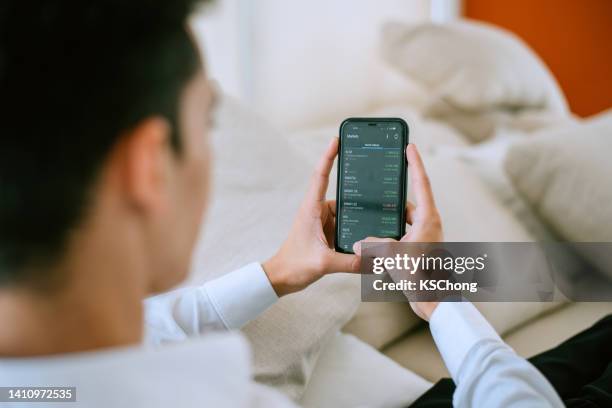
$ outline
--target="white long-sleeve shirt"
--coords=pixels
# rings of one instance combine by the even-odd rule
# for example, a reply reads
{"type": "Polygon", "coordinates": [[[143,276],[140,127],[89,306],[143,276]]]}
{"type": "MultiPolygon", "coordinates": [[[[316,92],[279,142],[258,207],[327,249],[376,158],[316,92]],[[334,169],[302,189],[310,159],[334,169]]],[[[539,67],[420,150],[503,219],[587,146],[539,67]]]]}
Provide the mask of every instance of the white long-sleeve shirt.
{"type": "Polygon", "coordinates": [[[176,342],[211,331],[238,329],[261,313],[278,300],[277,296],[273,288],[260,264],[254,263],[208,282],[201,286],[181,289],[149,298],[145,302],[145,342],[155,344],[171,341],[176,342]]]}
{"type": "MultiPolygon", "coordinates": [[[[275,302],[277,297],[261,266],[254,263],[198,287],[181,289],[145,300],[145,345],[42,358],[0,359],[0,386],[77,386],[77,403],[53,403],[53,407],[209,407],[225,406],[240,407],[293,407],[294,403],[273,389],[254,383],[251,378],[249,349],[245,340],[237,334],[225,330],[239,328],[275,302]],[[161,344],[165,347],[146,347],[161,344]],[[218,333],[199,336],[211,332],[218,333]]],[[[562,406],[561,401],[545,378],[532,366],[506,346],[475,308],[470,303],[441,303],[431,317],[430,326],[437,345],[458,387],[454,396],[455,406],[507,407],[512,406],[562,406]]],[[[14,407],[22,407],[24,403],[16,402],[14,407]]]]}
{"type": "Polygon", "coordinates": [[[526,360],[519,356],[507,345],[502,340],[491,326],[470,302],[443,302],[437,306],[430,319],[430,330],[439,351],[457,387],[453,396],[453,405],[457,407],[564,407],[562,401],[552,386],[540,372],[526,360]]]}

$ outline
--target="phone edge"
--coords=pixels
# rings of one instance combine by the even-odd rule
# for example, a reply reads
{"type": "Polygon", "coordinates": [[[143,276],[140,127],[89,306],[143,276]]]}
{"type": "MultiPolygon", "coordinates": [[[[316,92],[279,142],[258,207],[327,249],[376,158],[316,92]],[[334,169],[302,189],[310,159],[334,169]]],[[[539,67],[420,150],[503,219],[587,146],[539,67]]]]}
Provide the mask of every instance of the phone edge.
{"type": "MultiPolygon", "coordinates": [[[[405,132],[404,147],[403,145],[404,155],[404,162],[405,166],[402,170],[402,196],[404,205],[406,205],[408,190],[407,176],[408,168],[408,164],[405,152],[409,143],[410,132],[408,124],[404,119],[397,117],[371,118],[361,117],[350,117],[342,121],[339,127],[337,156],[338,160],[336,171],[336,215],[338,215],[340,210],[339,206],[340,200],[339,194],[340,176],[340,154],[342,146],[342,130],[346,123],[352,121],[397,121],[401,123],[405,132]]],[[[334,250],[337,252],[347,254],[354,254],[354,251],[346,251],[338,246],[338,236],[340,223],[337,220],[334,230],[334,250]]],[[[406,212],[404,208],[401,214],[400,236],[405,235],[406,225],[406,212]]]]}

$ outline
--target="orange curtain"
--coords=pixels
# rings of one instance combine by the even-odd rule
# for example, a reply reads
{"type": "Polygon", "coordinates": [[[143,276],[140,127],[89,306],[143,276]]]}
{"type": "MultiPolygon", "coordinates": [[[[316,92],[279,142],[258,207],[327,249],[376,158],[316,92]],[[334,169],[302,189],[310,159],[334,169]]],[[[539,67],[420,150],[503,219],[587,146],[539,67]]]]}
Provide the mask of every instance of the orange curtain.
{"type": "Polygon", "coordinates": [[[612,0],[524,0],[502,1],[480,0],[463,0],[464,15],[468,18],[485,21],[498,25],[516,33],[532,47],[546,63],[559,82],[567,98],[573,112],[582,116],[588,116],[606,109],[612,107],[612,0]]]}

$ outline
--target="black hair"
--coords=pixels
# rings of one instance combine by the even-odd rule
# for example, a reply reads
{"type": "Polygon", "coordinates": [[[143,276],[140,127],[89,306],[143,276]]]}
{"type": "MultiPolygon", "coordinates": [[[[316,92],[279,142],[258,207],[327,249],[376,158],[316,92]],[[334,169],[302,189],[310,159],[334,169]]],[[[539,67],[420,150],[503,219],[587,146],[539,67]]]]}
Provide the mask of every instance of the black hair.
{"type": "Polygon", "coordinates": [[[61,259],[70,233],[84,219],[98,173],[111,149],[125,132],[147,117],[159,115],[168,119],[172,126],[171,145],[180,155],[181,143],[177,122],[181,91],[201,65],[197,51],[187,29],[187,19],[196,2],[185,0],[41,0],[37,1],[3,0],[0,9],[0,285],[47,281],[52,277],[42,276],[44,268],[61,259]]]}

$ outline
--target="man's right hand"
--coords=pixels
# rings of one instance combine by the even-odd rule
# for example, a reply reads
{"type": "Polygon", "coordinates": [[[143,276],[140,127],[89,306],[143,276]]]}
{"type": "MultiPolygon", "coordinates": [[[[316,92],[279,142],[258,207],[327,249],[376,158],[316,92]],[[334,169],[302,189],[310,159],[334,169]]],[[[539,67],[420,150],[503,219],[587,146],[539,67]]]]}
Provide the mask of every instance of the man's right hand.
{"type": "MultiPolygon", "coordinates": [[[[441,219],[436,206],[431,188],[430,182],[421,158],[417,150],[415,145],[411,144],[407,147],[406,152],[412,188],[414,189],[416,201],[416,205],[409,202],[406,209],[406,218],[407,222],[410,226],[407,232],[400,240],[400,242],[439,242],[443,241],[443,233],[441,219]]],[[[437,306],[439,302],[410,302],[411,307],[417,315],[423,319],[428,321],[431,315],[437,306]]],[[[356,242],[353,248],[357,255],[361,255],[361,242],[397,242],[390,238],[367,237],[366,239],[356,242]]]]}
{"type": "Polygon", "coordinates": [[[338,151],[338,138],[334,137],[328,146],[313,174],[309,189],[296,216],[288,237],[276,254],[262,265],[277,295],[281,296],[301,290],[325,275],[337,272],[358,272],[360,259],[357,255],[334,252],[334,237],[336,218],[336,205],[335,200],[325,200],[331,170],[338,151]]]}

